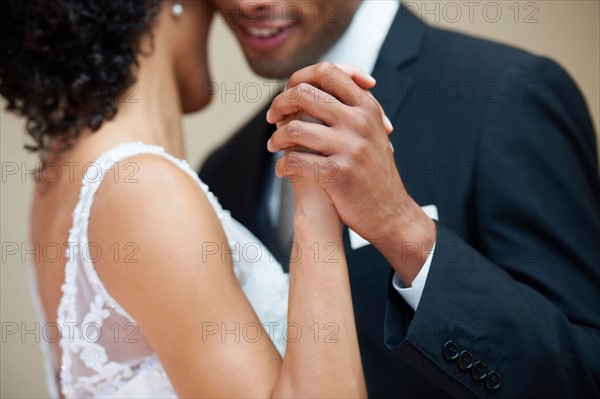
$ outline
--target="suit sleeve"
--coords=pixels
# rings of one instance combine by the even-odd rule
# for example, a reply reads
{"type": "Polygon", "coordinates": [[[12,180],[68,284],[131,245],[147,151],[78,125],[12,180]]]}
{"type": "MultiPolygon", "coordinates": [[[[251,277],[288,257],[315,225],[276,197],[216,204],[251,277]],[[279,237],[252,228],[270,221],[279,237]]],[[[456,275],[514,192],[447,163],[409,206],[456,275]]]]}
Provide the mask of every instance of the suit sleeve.
{"type": "Polygon", "coordinates": [[[501,83],[503,95],[499,101],[489,105],[481,128],[471,210],[474,216],[474,240],[467,242],[439,223],[436,249],[418,309],[408,320],[396,292],[390,292],[386,314],[386,345],[449,393],[459,396],[510,398],[600,398],[600,185],[594,132],[585,103],[571,78],[554,61],[537,57],[530,57],[505,73],[501,83]]]}

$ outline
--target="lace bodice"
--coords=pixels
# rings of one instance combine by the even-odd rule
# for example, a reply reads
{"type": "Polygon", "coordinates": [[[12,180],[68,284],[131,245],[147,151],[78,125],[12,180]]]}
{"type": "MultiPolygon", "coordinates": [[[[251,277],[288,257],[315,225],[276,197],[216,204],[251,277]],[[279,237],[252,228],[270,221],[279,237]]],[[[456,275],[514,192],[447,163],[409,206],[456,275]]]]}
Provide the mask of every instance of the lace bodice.
{"type": "MultiPolygon", "coordinates": [[[[88,225],[90,212],[96,192],[109,169],[118,162],[140,154],[153,154],[166,158],[195,180],[207,197],[223,228],[231,250],[234,251],[233,266],[238,281],[261,322],[276,327],[268,329],[273,342],[281,355],[285,351],[284,326],[287,320],[288,277],[266,247],[221,207],[217,199],[185,161],[177,159],[166,153],[162,148],[137,142],[122,144],[103,154],[86,171],[82,184],[79,201],[73,212],[73,223],[69,233],[65,276],[57,322],[62,332],[60,343],[62,354],[60,374],[61,390],[65,397],[177,397],[159,360],[131,317],[111,296],[96,273],[93,262],[93,246],[88,239],[88,225]],[[242,252],[252,245],[252,256],[242,252]]],[[[58,370],[52,370],[51,362],[47,361],[50,385],[55,380],[52,376],[58,370]]],[[[42,346],[48,360],[52,354],[48,344],[44,342],[42,346]]],[[[51,393],[59,392],[56,387],[50,386],[51,393]]]]}

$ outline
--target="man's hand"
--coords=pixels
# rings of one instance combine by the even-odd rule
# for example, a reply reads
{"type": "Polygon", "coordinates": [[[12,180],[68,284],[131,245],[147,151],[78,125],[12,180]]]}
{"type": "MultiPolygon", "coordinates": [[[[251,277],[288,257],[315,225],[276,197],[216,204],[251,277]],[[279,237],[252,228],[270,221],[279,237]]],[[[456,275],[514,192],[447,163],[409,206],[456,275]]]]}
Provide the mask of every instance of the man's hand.
{"type": "Polygon", "coordinates": [[[344,223],[376,247],[388,260],[406,285],[410,285],[424,263],[435,240],[436,232],[435,225],[407,193],[397,170],[387,134],[392,131],[388,118],[382,118],[382,110],[376,100],[354,81],[353,77],[331,63],[322,63],[299,70],[291,77],[285,91],[275,98],[267,115],[268,122],[279,125],[268,144],[268,150],[272,152],[288,149],[286,155],[278,162],[277,171],[278,176],[289,176],[294,182],[294,175],[309,175],[327,191],[344,223]],[[323,122],[322,124],[299,120],[293,116],[306,114],[323,122]],[[293,150],[299,147],[308,148],[311,152],[293,150]]]}

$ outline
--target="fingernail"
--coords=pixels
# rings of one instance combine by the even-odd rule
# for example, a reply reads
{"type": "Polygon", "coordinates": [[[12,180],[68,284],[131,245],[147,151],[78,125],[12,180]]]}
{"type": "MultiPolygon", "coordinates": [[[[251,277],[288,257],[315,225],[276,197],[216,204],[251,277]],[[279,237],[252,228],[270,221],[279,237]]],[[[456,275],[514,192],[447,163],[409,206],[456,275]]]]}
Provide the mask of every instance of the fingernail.
{"type": "Polygon", "coordinates": [[[270,121],[271,110],[270,109],[267,111],[266,118],[267,122],[271,122],[270,121]]]}
{"type": "Polygon", "coordinates": [[[394,129],[393,125],[389,118],[386,115],[384,121],[384,122],[388,130],[393,131],[394,129]]]}
{"type": "Polygon", "coordinates": [[[270,153],[271,152],[270,149],[271,139],[269,139],[267,143],[267,149],[270,153]]]}
{"type": "Polygon", "coordinates": [[[369,75],[367,75],[369,79],[372,83],[374,85],[375,85],[377,81],[376,80],[373,76],[369,75]]]}

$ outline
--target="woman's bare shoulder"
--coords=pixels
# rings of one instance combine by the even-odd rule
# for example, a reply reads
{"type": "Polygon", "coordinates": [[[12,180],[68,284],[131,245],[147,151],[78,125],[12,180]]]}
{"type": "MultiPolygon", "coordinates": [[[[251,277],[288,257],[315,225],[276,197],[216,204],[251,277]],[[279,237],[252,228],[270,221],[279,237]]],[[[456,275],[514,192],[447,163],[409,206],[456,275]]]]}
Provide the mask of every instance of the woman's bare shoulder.
{"type": "Polygon", "coordinates": [[[157,155],[145,154],[128,158],[128,162],[114,165],[114,176],[121,176],[130,171],[133,162],[136,172],[126,180],[105,178],[97,193],[90,213],[89,230],[89,239],[102,249],[108,249],[102,253],[115,254],[107,248],[122,248],[122,257],[106,256],[98,260],[95,265],[101,278],[118,302],[131,308],[133,313],[150,311],[138,294],[143,291],[176,295],[178,289],[187,284],[195,285],[197,290],[204,284],[222,280],[235,281],[230,260],[211,254],[209,259],[205,253],[206,243],[218,243],[217,247],[225,249],[227,241],[221,225],[206,196],[194,179],[169,160],[157,155]],[[178,278],[178,284],[173,284],[172,278],[178,278]],[[137,292],[131,290],[132,286],[138,287],[137,292]]]}

